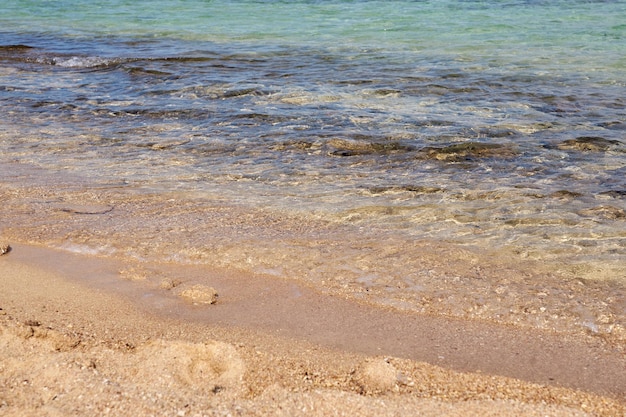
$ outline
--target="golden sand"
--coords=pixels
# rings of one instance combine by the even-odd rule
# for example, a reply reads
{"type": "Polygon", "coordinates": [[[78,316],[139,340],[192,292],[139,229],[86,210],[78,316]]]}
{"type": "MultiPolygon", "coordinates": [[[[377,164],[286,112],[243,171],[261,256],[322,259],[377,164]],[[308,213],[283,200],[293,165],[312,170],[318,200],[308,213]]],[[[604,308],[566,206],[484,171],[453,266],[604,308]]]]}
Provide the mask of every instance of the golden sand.
{"type": "MultiPolygon", "coordinates": [[[[335,334],[338,343],[318,343],[280,326],[253,325],[253,320],[219,324],[200,319],[193,312],[222,314],[219,303],[235,305],[227,314],[253,315],[261,313],[236,304],[237,286],[227,288],[216,304],[195,305],[175,295],[161,311],[149,309],[150,304],[139,300],[141,292],[128,291],[135,282],[118,277],[115,285],[104,279],[130,267],[87,257],[66,256],[58,252],[15,245],[12,252],[0,258],[0,414],[13,416],[148,415],[192,416],[215,415],[397,416],[402,415],[443,416],[624,416],[626,409],[624,387],[615,386],[613,391],[597,384],[558,376],[553,385],[504,376],[524,365],[511,363],[500,372],[460,372],[458,362],[446,367],[392,355],[383,349],[377,354],[359,353],[358,340],[348,334],[341,349],[342,334],[335,334]],[[74,279],[69,271],[78,270],[90,275],[81,281],[74,279]],[[566,387],[577,383],[585,388],[566,387]],[[88,271],[86,263],[96,266],[88,271]]],[[[605,353],[616,367],[626,364],[622,352],[611,353],[609,345],[605,353]]],[[[277,302],[285,315],[301,313],[277,302]]],[[[266,299],[266,307],[273,309],[272,299],[266,299]]],[[[613,382],[621,385],[618,371],[613,382]]],[[[483,343],[498,343],[494,338],[483,343]]],[[[333,315],[341,311],[330,309],[333,315]]],[[[341,321],[341,316],[329,318],[341,321]]]]}

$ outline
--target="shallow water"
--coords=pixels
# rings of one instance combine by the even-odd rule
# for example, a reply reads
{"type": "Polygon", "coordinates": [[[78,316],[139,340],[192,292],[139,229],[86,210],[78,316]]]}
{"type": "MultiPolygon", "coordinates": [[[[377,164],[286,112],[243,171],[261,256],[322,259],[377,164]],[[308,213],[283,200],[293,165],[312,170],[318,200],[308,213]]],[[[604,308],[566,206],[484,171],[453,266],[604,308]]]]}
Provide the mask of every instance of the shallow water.
{"type": "Polygon", "coordinates": [[[375,2],[127,1],[10,2],[0,6],[0,142],[3,182],[3,218],[0,229],[3,235],[81,252],[183,262],[203,262],[306,281],[318,289],[405,309],[607,334],[623,333],[626,259],[626,87],[626,3],[510,1],[375,2]]]}

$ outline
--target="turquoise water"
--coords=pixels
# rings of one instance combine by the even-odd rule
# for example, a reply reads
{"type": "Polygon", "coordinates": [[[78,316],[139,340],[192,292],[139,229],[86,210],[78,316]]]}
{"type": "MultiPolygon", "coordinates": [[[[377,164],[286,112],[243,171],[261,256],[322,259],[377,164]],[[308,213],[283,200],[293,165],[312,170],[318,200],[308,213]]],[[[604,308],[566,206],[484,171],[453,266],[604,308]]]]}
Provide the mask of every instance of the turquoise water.
{"type": "MultiPolygon", "coordinates": [[[[283,46],[338,48],[356,48],[409,53],[404,59],[415,60],[415,52],[429,56],[445,56],[521,68],[536,65],[538,71],[567,66],[561,70],[610,72],[624,70],[624,2],[458,1],[356,1],[350,2],[328,1],[313,2],[299,1],[280,2],[236,1],[72,1],[47,2],[7,1],[3,7],[1,20],[4,33],[38,33],[44,36],[90,39],[97,37],[127,37],[146,41],[151,38],[185,41],[250,44],[256,48],[283,46]]],[[[188,45],[181,42],[174,47],[183,48],[188,45]]]]}
{"type": "MultiPolygon", "coordinates": [[[[626,261],[626,1],[82,1],[70,1],[4,1],[0,7],[0,159],[5,186],[3,234],[92,253],[115,254],[145,259],[164,256],[178,262],[205,262],[279,275],[357,294],[378,288],[381,302],[423,312],[428,294],[451,294],[449,314],[467,314],[467,303],[485,306],[481,317],[507,321],[513,304],[534,303],[536,280],[507,299],[501,298],[502,279],[494,276],[477,290],[474,283],[460,291],[449,271],[438,275],[417,261],[423,250],[415,241],[437,242],[513,263],[538,262],[548,274],[624,285],[626,261]],[[71,199],[101,207],[86,212],[109,213],[107,199],[118,201],[111,219],[69,220],[63,203],[71,199]],[[204,212],[208,206],[244,210],[236,222],[204,212]],[[16,165],[32,167],[30,175],[16,165]],[[153,214],[138,217],[137,209],[153,214]]],[[[626,318],[623,294],[604,305],[592,298],[573,308],[566,299],[554,302],[563,314],[596,331],[601,316],[607,329],[626,318]]],[[[532,323],[553,323],[557,315],[538,309],[532,323]]]]}

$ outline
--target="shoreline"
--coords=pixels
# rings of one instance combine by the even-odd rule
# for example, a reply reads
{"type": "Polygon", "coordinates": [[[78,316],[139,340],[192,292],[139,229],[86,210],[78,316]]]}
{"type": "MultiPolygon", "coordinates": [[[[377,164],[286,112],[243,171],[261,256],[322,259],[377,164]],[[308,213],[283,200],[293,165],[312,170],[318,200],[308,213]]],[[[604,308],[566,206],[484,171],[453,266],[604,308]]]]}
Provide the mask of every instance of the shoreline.
{"type": "Polygon", "coordinates": [[[92,389],[72,397],[68,388],[76,375],[63,369],[48,370],[56,377],[36,382],[42,356],[47,367],[67,356],[76,362],[93,360],[95,365],[79,369],[81,378],[108,375],[120,387],[171,396],[190,404],[187,415],[215,414],[227,396],[233,407],[240,407],[245,415],[271,415],[281,406],[295,410],[307,403],[322,416],[328,407],[348,412],[358,404],[373,415],[380,414],[379,401],[392,404],[385,412],[407,414],[417,406],[436,415],[464,415],[473,407],[500,415],[585,415],[615,415],[626,410],[625,375],[626,357],[597,338],[530,332],[484,323],[395,312],[320,294],[304,286],[266,277],[255,277],[203,267],[153,266],[165,276],[174,272],[192,282],[194,274],[213,274],[211,281],[220,296],[215,305],[190,305],[170,289],[156,288],[122,277],[120,271],[138,271],[124,262],[12,243],[13,251],[0,258],[2,275],[0,296],[3,354],[0,364],[6,372],[0,407],[20,416],[52,407],[67,415],[80,415],[91,400],[120,413],[123,405],[135,404],[146,415],[157,410],[164,411],[167,404],[98,393],[103,388],[94,380],[92,389]],[[51,385],[65,393],[74,405],[42,397],[51,385]],[[154,373],[171,376],[147,386],[135,380],[136,374],[151,379],[154,373]],[[28,386],[20,386],[13,377],[28,373],[28,386]],[[16,345],[23,358],[19,364],[9,356],[16,345]],[[181,357],[194,365],[180,375],[181,357]],[[144,363],[135,363],[140,356],[152,358],[144,363]],[[19,402],[27,397],[38,401],[19,402]]]}
{"type": "Polygon", "coordinates": [[[623,264],[619,255],[612,263],[566,252],[555,258],[530,247],[519,253],[513,247],[483,244],[468,245],[421,236],[415,238],[401,232],[360,226],[349,221],[338,221],[296,211],[280,211],[252,204],[239,206],[212,196],[198,196],[175,192],[144,192],[134,187],[118,187],[114,184],[95,184],[67,173],[62,174],[18,163],[5,167],[1,195],[7,200],[0,208],[0,215],[4,220],[2,238],[8,241],[60,249],[68,252],[143,261],[143,265],[127,269],[125,279],[144,282],[154,285],[177,286],[176,278],[170,280],[151,265],[166,269],[173,265],[209,265],[221,271],[239,271],[248,277],[265,275],[274,281],[288,281],[332,297],[347,298],[383,309],[395,309],[403,312],[489,322],[516,327],[583,336],[594,334],[621,347],[626,340],[626,320],[623,307],[626,297],[626,288],[620,277],[623,264]]]}

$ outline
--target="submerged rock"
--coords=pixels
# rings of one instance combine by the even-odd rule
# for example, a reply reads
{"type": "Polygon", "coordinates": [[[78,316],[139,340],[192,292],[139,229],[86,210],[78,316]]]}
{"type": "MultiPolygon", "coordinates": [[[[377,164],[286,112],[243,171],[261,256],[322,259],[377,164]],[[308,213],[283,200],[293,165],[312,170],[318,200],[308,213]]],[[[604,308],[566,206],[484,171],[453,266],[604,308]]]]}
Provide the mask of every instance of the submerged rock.
{"type": "Polygon", "coordinates": [[[371,142],[363,140],[332,139],[328,143],[328,145],[331,149],[328,154],[335,156],[377,155],[384,155],[402,153],[413,151],[414,147],[396,141],[384,142],[371,142]]]}
{"type": "Polygon", "coordinates": [[[598,126],[608,129],[613,130],[626,130],[626,123],[619,121],[609,121],[611,122],[607,122],[599,123],[598,126]]]}
{"type": "Polygon", "coordinates": [[[431,194],[444,191],[441,187],[435,187],[415,185],[395,185],[391,186],[386,186],[372,187],[367,190],[372,194],[398,193],[399,192],[410,192],[420,194],[431,194]]]}
{"type": "Polygon", "coordinates": [[[623,209],[612,206],[605,205],[582,210],[578,213],[584,216],[593,217],[597,217],[611,220],[622,219],[626,219],[626,213],[623,209]]]}
{"type": "Polygon", "coordinates": [[[475,142],[466,142],[442,147],[425,147],[420,152],[428,158],[444,161],[459,161],[478,158],[510,158],[517,154],[515,150],[508,146],[502,144],[475,142]]]}
{"type": "Polygon", "coordinates": [[[578,192],[567,190],[560,190],[554,192],[550,194],[550,197],[557,198],[566,199],[570,199],[579,197],[583,196],[583,194],[578,192]]]}
{"type": "Polygon", "coordinates": [[[607,196],[614,198],[619,198],[626,197],[626,190],[610,190],[612,191],[601,192],[600,195],[607,196]]]}
{"type": "Polygon", "coordinates": [[[610,140],[600,137],[588,136],[584,136],[573,139],[566,140],[557,145],[557,149],[566,150],[591,151],[594,152],[605,151],[620,144],[620,142],[616,140],[610,140]]]}

